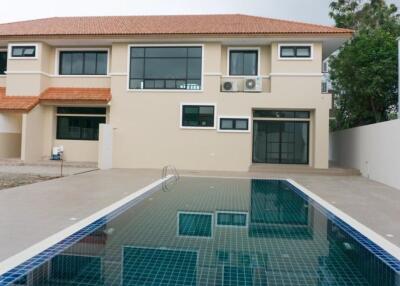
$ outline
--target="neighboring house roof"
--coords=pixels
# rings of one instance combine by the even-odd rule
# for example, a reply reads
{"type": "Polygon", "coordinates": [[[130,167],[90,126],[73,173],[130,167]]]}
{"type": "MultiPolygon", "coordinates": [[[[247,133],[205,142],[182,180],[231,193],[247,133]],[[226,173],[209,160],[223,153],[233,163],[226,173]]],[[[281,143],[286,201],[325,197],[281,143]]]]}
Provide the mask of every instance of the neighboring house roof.
{"type": "Polygon", "coordinates": [[[181,15],[159,16],[110,16],[88,17],[58,17],[2,24],[0,24],[0,36],[55,36],[88,35],[96,36],[163,35],[246,35],[250,34],[259,35],[300,34],[352,34],[352,30],[312,24],[253,16],[238,14],[225,14],[221,15],[181,15]]]}
{"type": "Polygon", "coordinates": [[[46,90],[39,96],[12,96],[6,95],[5,88],[0,88],[0,111],[21,112],[28,112],[41,102],[73,103],[108,103],[111,99],[111,90],[108,88],[50,88],[46,90]]]}
{"type": "Polygon", "coordinates": [[[34,108],[38,103],[39,101],[39,97],[35,96],[6,96],[5,93],[5,88],[0,88],[0,109],[1,111],[22,112],[27,112],[34,108]]]}

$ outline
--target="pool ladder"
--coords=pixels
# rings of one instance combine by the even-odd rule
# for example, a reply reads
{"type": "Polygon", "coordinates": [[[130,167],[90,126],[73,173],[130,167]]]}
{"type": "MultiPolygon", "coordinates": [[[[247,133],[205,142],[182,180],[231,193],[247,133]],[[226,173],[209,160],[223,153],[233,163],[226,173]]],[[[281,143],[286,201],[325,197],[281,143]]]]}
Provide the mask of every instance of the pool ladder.
{"type": "Polygon", "coordinates": [[[172,175],[172,177],[170,179],[166,180],[163,181],[162,186],[163,191],[170,191],[172,186],[176,185],[177,182],[180,178],[179,172],[177,170],[175,166],[171,165],[166,165],[168,166],[163,167],[161,177],[163,179],[167,177],[168,175],[172,175]]]}

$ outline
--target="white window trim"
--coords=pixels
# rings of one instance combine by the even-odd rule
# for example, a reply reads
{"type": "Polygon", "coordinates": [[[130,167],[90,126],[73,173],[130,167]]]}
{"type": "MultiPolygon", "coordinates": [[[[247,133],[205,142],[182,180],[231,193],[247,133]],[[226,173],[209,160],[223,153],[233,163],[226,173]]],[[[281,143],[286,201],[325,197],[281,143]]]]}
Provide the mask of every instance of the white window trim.
{"type": "Polygon", "coordinates": [[[223,133],[250,133],[251,127],[251,120],[250,116],[228,116],[220,115],[222,116],[218,116],[218,130],[216,131],[223,133]],[[228,119],[247,119],[248,121],[248,129],[246,130],[229,130],[221,129],[220,126],[220,120],[225,118],[228,119]]]}
{"type": "Polygon", "coordinates": [[[127,61],[127,72],[126,70],[127,78],[127,92],[140,92],[138,93],[146,92],[157,92],[155,93],[164,92],[175,92],[179,93],[183,92],[188,93],[195,92],[193,93],[204,92],[204,63],[205,53],[204,44],[200,43],[194,44],[175,43],[177,44],[128,44],[127,61]],[[199,90],[177,89],[131,89],[129,84],[130,82],[131,50],[132,47],[202,47],[202,57],[201,61],[202,65],[201,70],[201,87],[199,90]]]}
{"type": "Polygon", "coordinates": [[[8,59],[13,60],[27,60],[38,59],[40,51],[38,43],[12,43],[8,45],[8,59]],[[19,47],[21,46],[34,46],[35,48],[35,56],[33,57],[13,57],[12,54],[12,48],[15,47],[19,47]]]}
{"type": "Polygon", "coordinates": [[[217,212],[216,210],[215,223],[216,227],[233,228],[247,228],[249,224],[249,214],[248,212],[238,211],[224,211],[218,210],[217,212]],[[246,223],[244,226],[230,225],[224,225],[218,224],[218,215],[221,214],[233,214],[246,215],[246,223]]]}
{"type": "Polygon", "coordinates": [[[310,43],[279,43],[278,46],[278,59],[284,61],[312,61],[314,58],[314,44],[310,43]],[[306,47],[310,47],[310,53],[311,51],[310,57],[305,58],[295,57],[291,58],[285,57],[281,57],[281,47],[284,46],[295,46],[306,47]]]}
{"type": "Polygon", "coordinates": [[[183,103],[180,103],[180,112],[179,127],[182,129],[190,129],[209,130],[215,130],[217,127],[217,121],[216,123],[217,117],[217,104],[215,103],[210,103],[192,102],[187,102],[183,103]],[[213,106],[214,108],[214,126],[210,127],[190,126],[184,126],[182,125],[183,113],[183,106],[187,106],[185,105],[198,106],[213,106]]]}
{"type": "Polygon", "coordinates": [[[227,69],[226,74],[227,72],[228,77],[236,78],[253,77],[251,76],[255,77],[260,76],[261,55],[261,49],[260,47],[256,47],[252,46],[254,47],[228,47],[227,50],[227,69]],[[230,52],[233,51],[240,51],[242,50],[252,50],[257,51],[257,75],[230,75],[230,52]]]}
{"type": "Polygon", "coordinates": [[[214,221],[215,221],[213,212],[202,212],[184,211],[178,211],[177,214],[177,228],[176,233],[177,237],[187,238],[206,239],[212,239],[214,235],[214,221]],[[179,215],[182,214],[187,214],[204,215],[211,216],[211,236],[199,236],[181,235],[179,233],[179,215]]]}
{"type": "Polygon", "coordinates": [[[56,48],[55,59],[54,75],[57,77],[69,77],[76,78],[76,77],[80,78],[85,77],[96,78],[100,78],[109,77],[110,75],[110,48],[97,48],[93,47],[87,48],[88,47],[82,48],[77,47],[73,48],[56,48]],[[60,53],[66,51],[66,52],[71,51],[106,51],[107,53],[107,74],[105,75],[63,75],[59,73],[60,59],[60,53]]]}

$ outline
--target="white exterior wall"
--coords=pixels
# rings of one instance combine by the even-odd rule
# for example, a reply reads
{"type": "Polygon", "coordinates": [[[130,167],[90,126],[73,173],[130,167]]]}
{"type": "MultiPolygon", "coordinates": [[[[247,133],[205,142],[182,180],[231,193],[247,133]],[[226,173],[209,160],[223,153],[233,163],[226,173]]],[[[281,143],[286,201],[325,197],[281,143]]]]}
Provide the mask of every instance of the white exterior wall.
{"type": "Polygon", "coordinates": [[[331,149],[330,152],[330,159],[342,166],[355,168],[360,170],[363,176],[391,186],[400,190],[400,119],[386,122],[339,131],[331,133],[330,138],[331,149]]]}

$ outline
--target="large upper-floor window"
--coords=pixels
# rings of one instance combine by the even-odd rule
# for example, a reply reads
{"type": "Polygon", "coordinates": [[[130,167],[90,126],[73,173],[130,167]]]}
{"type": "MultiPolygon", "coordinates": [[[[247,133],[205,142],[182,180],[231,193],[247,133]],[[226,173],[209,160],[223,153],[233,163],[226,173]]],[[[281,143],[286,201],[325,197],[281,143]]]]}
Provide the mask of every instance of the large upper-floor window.
{"type": "Polygon", "coordinates": [[[229,50],[229,75],[236,76],[254,76],[258,74],[258,50],[229,50]]]}
{"type": "Polygon", "coordinates": [[[180,46],[173,47],[169,46],[160,46],[156,47],[131,47],[130,52],[130,61],[129,84],[129,89],[171,89],[200,90],[202,87],[202,47],[196,46],[190,46],[186,47],[180,46]]]}
{"type": "Polygon", "coordinates": [[[63,140],[98,140],[99,132],[99,124],[106,122],[106,108],[73,107],[57,107],[57,131],[56,138],[63,140]]]}
{"type": "Polygon", "coordinates": [[[33,59],[37,57],[37,46],[36,44],[28,45],[30,44],[25,45],[19,44],[13,44],[15,45],[11,45],[11,58],[17,59],[19,58],[23,59],[25,58],[30,59],[34,58],[33,59]]]}
{"type": "Polygon", "coordinates": [[[5,74],[5,72],[7,69],[7,52],[0,51],[0,74],[5,74]]]}
{"type": "Polygon", "coordinates": [[[106,51],[60,51],[59,74],[62,75],[106,75],[108,67],[108,52],[106,51]]]}

